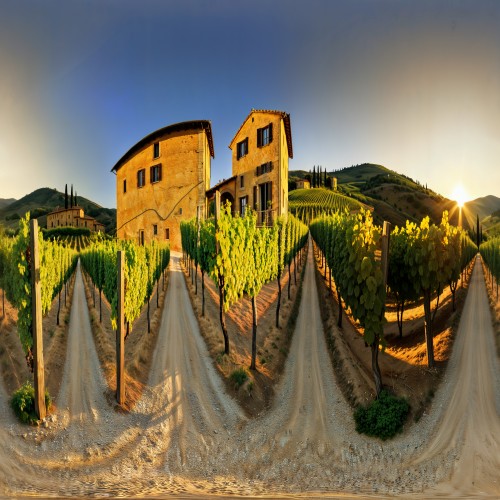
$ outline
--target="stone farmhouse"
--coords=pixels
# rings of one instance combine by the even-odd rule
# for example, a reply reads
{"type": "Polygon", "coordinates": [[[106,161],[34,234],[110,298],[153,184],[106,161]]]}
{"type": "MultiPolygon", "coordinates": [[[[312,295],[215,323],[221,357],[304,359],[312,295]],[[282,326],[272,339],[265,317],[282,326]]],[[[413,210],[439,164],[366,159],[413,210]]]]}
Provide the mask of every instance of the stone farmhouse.
{"type": "Polygon", "coordinates": [[[59,208],[54,211],[47,214],[47,229],[63,227],[87,228],[93,232],[104,232],[104,225],[93,218],[88,216],[85,216],[83,207],[77,206],[73,206],[68,208],[59,208]]]}
{"type": "Polygon", "coordinates": [[[288,159],[293,157],[290,115],[282,111],[266,110],[252,110],[236,133],[229,146],[232,151],[232,177],[210,188],[211,159],[214,155],[211,122],[206,120],[195,120],[170,125],[148,135],[127,151],[111,170],[116,176],[117,214],[117,237],[121,239],[134,239],[142,244],[155,240],[169,242],[173,250],[181,250],[180,222],[196,216],[207,217],[216,191],[221,192],[221,202],[230,201],[233,213],[244,214],[247,207],[252,207],[257,213],[259,224],[271,224],[277,216],[288,213],[288,159]]]}

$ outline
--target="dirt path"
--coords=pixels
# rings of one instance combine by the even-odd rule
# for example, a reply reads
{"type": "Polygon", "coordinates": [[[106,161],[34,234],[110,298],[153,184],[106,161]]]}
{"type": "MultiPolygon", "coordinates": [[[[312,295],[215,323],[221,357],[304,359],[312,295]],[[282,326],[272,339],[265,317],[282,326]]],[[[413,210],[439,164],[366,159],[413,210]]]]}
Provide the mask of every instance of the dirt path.
{"type": "Polygon", "coordinates": [[[57,402],[64,425],[82,425],[87,418],[96,425],[103,409],[107,409],[108,405],[104,397],[104,393],[106,386],[97,355],[93,339],[88,311],[86,304],[83,281],[79,262],[77,266],[72,305],[69,322],[68,339],[66,361],[64,366],[63,383],[57,402]]]}
{"type": "Polygon", "coordinates": [[[498,409],[500,402],[498,362],[494,351],[489,310],[480,265],[476,267],[447,376],[434,400],[430,414],[388,444],[356,434],[351,410],[336,385],[322,329],[311,250],[306,267],[299,317],[282,378],[271,410],[248,421],[234,401],[226,395],[198,330],[179,265],[179,256],[174,254],[158,340],[147,389],[131,414],[116,413],[103,396],[105,389],[90,331],[78,270],[69,329],[68,352],[60,395],[58,418],[37,430],[19,425],[10,412],[4,391],[0,388],[0,494],[150,496],[170,494],[215,495],[264,495],[291,497],[302,491],[302,497],[354,495],[385,498],[388,494],[411,498],[483,496],[489,498],[499,497],[498,473],[500,462],[498,409]]]}
{"type": "Polygon", "coordinates": [[[472,277],[470,289],[465,303],[453,356],[448,376],[454,379],[454,387],[450,397],[450,402],[442,418],[442,422],[425,451],[419,458],[419,462],[428,458],[446,454],[458,444],[462,447],[460,457],[454,469],[450,482],[439,487],[438,491],[468,497],[479,492],[488,492],[500,498],[500,420],[499,413],[500,393],[498,360],[495,354],[494,337],[489,306],[482,267],[478,256],[472,277]]]}

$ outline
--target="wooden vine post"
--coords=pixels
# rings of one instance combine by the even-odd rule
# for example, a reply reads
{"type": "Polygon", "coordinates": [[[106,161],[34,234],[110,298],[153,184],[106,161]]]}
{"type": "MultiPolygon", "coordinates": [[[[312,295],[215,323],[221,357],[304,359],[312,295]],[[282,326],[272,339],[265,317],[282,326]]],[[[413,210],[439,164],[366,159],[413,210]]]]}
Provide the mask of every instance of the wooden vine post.
{"type": "Polygon", "coordinates": [[[387,221],[384,221],[383,226],[382,238],[381,243],[381,263],[383,278],[384,289],[387,284],[388,271],[389,253],[390,233],[391,227],[391,223],[387,221]]]}
{"type": "Polygon", "coordinates": [[[34,369],[35,410],[37,415],[40,420],[44,419],[46,415],[45,392],[43,349],[42,314],[41,297],[41,287],[40,276],[38,234],[38,223],[36,219],[30,220],[30,243],[31,265],[32,324],[34,369]]]}
{"type": "Polygon", "coordinates": [[[118,271],[118,294],[117,317],[116,348],[116,378],[117,382],[116,389],[116,400],[121,405],[125,402],[124,357],[124,269],[125,251],[120,250],[117,257],[118,271]]]}
{"type": "MultiPolygon", "coordinates": [[[[389,255],[390,223],[384,220],[381,241],[381,265],[384,293],[387,285],[389,255]]],[[[379,347],[380,339],[383,334],[382,328],[381,326],[381,331],[375,334],[375,339],[371,346],[372,356],[372,369],[374,377],[377,397],[378,398],[383,388],[382,381],[382,377],[378,361],[379,347]]]]}

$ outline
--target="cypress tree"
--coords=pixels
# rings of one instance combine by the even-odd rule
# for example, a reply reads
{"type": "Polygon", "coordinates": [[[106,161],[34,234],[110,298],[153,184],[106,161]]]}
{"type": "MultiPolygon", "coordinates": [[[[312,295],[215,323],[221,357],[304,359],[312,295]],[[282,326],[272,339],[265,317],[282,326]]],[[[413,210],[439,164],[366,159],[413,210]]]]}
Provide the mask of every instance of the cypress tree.
{"type": "Polygon", "coordinates": [[[68,196],[67,183],[65,186],[65,209],[68,209],[68,196]]]}
{"type": "Polygon", "coordinates": [[[477,213],[476,231],[477,245],[478,249],[480,245],[480,230],[479,217],[477,213]]]}
{"type": "Polygon", "coordinates": [[[70,199],[71,204],[71,208],[73,208],[74,204],[73,197],[73,185],[71,185],[71,201],[70,199]]]}

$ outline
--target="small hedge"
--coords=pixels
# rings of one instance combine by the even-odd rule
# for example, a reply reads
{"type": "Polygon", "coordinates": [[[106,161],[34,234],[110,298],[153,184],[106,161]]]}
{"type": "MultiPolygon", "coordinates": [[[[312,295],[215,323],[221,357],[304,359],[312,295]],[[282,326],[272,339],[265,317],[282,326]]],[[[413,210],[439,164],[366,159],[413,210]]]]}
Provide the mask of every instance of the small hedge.
{"type": "Polygon", "coordinates": [[[67,237],[71,237],[85,236],[89,237],[91,234],[90,228],[80,227],[65,226],[56,228],[48,229],[41,228],[45,239],[54,239],[60,237],[62,238],[67,237]]]}
{"type": "Polygon", "coordinates": [[[383,440],[391,438],[401,431],[406,420],[410,409],[408,402],[403,398],[399,398],[384,390],[380,393],[379,398],[366,407],[358,407],[354,413],[354,417],[356,424],[356,432],[379,438],[383,440]]]}
{"type": "MultiPolygon", "coordinates": [[[[22,423],[35,424],[38,422],[38,418],[35,412],[35,393],[34,388],[28,380],[16,391],[14,393],[11,399],[11,406],[17,416],[22,423]]],[[[51,405],[51,399],[47,390],[45,392],[45,402],[47,410],[49,410],[51,405]]]]}

